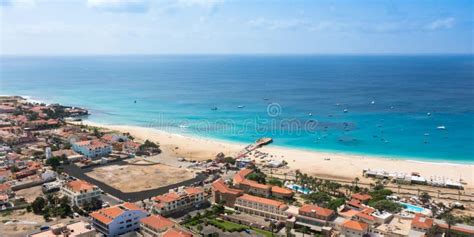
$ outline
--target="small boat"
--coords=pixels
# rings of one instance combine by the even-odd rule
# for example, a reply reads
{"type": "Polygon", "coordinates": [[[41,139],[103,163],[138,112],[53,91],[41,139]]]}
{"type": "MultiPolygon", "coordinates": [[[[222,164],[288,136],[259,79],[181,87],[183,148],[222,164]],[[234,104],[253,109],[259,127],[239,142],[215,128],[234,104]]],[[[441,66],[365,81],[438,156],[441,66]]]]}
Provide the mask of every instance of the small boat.
{"type": "Polygon", "coordinates": [[[134,103],[137,103],[136,99],[135,101],[134,99],[134,103]]]}
{"type": "Polygon", "coordinates": [[[424,136],[429,136],[431,134],[428,133],[424,133],[424,136]]]}
{"type": "Polygon", "coordinates": [[[374,105],[375,103],[374,99],[372,102],[371,100],[371,104],[374,105]]]}
{"type": "Polygon", "coordinates": [[[241,109],[245,107],[244,105],[238,105],[237,108],[241,109]]]}
{"type": "Polygon", "coordinates": [[[268,101],[270,99],[265,97],[264,96],[263,100],[268,101]]]}
{"type": "Polygon", "coordinates": [[[213,107],[212,106],[211,110],[215,111],[219,109],[217,107],[213,107]]]}
{"type": "Polygon", "coordinates": [[[429,112],[428,111],[427,116],[431,116],[431,113],[429,112]]]}
{"type": "Polygon", "coordinates": [[[312,113],[307,114],[310,116],[312,116],[312,113]]]}
{"type": "Polygon", "coordinates": [[[187,128],[190,126],[182,124],[181,124],[180,123],[179,128],[187,128]]]}
{"type": "Polygon", "coordinates": [[[348,109],[344,109],[343,112],[346,113],[348,112],[348,109]]]}
{"type": "Polygon", "coordinates": [[[447,128],[443,125],[439,125],[441,126],[437,126],[437,129],[441,130],[445,130],[447,128]]]}

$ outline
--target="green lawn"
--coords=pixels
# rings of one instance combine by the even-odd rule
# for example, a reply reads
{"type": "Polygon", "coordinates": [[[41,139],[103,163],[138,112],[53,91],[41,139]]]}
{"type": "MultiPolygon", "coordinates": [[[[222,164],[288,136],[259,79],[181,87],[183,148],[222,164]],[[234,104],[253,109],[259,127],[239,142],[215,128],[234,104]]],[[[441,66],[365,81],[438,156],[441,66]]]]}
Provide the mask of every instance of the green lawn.
{"type": "Polygon", "coordinates": [[[217,227],[225,231],[232,232],[240,232],[245,230],[246,229],[251,229],[257,233],[263,235],[267,237],[271,237],[272,233],[268,231],[248,226],[235,223],[229,221],[213,219],[208,219],[208,223],[217,227]]]}

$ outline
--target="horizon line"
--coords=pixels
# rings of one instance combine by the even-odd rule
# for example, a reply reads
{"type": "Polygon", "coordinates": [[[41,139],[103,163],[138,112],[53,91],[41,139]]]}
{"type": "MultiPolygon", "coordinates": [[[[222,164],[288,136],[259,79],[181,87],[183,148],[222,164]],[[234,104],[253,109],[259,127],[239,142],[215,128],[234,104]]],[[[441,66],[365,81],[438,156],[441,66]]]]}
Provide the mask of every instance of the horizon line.
{"type": "Polygon", "coordinates": [[[0,57],[81,57],[102,56],[106,57],[135,56],[474,56],[474,52],[462,53],[448,52],[443,53],[153,53],[149,54],[143,53],[117,54],[112,53],[108,54],[0,54],[0,57]]]}

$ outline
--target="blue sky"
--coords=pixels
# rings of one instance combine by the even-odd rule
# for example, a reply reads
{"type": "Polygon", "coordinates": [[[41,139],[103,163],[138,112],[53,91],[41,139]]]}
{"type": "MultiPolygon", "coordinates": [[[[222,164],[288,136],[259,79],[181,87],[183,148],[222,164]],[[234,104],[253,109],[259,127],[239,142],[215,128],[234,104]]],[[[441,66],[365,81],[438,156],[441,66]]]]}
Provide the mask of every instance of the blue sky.
{"type": "Polygon", "coordinates": [[[473,53],[473,23],[474,1],[376,0],[341,1],[329,0],[241,0],[84,0],[0,0],[0,54],[45,55],[89,54],[259,54],[404,54],[473,53]]]}

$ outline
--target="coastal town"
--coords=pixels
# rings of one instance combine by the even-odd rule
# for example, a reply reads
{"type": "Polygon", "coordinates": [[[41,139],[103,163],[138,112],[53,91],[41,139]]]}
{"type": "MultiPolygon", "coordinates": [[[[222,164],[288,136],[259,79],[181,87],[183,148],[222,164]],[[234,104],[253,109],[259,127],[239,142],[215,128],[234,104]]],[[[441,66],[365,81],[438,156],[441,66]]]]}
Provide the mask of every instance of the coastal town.
{"type": "Polygon", "coordinates": [[[272,145],[272,138],[260,138],[235,152],[223,151],[196,160],[195,153],[182,151],[183,147],[168,145],[169,141],[137,136],[132,133],[88,124],[83,121],[89,114],[87,108],[33,102],[19,96],[0,96],[0,236],[63,237],[124,236],[136,237],[245,236],[342,236],[348,237],[376,236],[474,236],[474,194],[472,184],[460,179],[447,178],[440,174],[428,177],[414,171],[410,172],[368,168],[360,170],[360,175],[349,178],[314,174],[290,167],[293,157],[278,157],[265,150],[272,145]]]}

